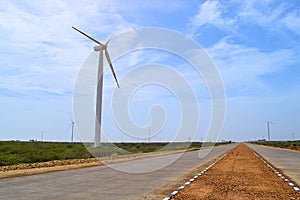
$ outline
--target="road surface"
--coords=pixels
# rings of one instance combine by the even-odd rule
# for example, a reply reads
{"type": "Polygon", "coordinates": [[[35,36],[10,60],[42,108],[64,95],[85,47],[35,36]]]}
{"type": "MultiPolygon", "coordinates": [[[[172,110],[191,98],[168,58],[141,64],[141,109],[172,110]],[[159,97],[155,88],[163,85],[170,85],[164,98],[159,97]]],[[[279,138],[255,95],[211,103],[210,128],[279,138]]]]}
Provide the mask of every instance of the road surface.
{"type": "Polygon", "coordinates": [[[200,160],[198,151],[187,152],[173,163],[157,171],[144,173],[126,173],[110,168],[112,167],[120,169],[124,171],[142,169],[147,170],[151,166],[158,166],[163,163],[174,158],[175,154],[168,155],[151,158],[148,158],[113,164],[110,167],[106,166],[100,166],[67,171],[55,172],[37,175],[13,178],[0,180],[0,199],[42,199],[47,200],[58,199],[71,200],[80,199],[100,199],[104,200],[115,199],[159,199],[164,197],[161,193],[162,190],[175,184],[181,183],[182,179],[187,172],[221,155],[236,146],[234,143],[230,145],[222,146],[213,148],[211,152],[205,157],[200,160]]]}
{"type": "Polygon", "coordinates": [[[291,179],[298,185],[300,185],[300,152],[295,152],[293,151],[276,148],[261,146],[262,145],[246,144],[258,153],[266,160],[270,163],[276,168],[280,170],[291,179]]]}

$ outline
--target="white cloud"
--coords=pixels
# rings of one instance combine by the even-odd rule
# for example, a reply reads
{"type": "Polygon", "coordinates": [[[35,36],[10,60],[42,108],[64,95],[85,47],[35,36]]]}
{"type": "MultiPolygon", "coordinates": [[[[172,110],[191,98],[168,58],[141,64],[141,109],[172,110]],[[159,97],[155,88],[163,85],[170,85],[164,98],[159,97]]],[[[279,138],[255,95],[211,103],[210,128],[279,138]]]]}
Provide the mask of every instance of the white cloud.
{"type": "Polygon", "coordinates": [[[226,18],[223,15],[221,6],[218,1],[214,0],[210,0],[205,2],[199,7],[198,13],[195,16],[190,19],[190,24],[192,31],[193,32],[197,30],[197,27],[200,27],[206,24],[210,24],[222,29],[227,29],[229,25],[230,26],[232,25],[233,21],[232,19],[226,18]]]}
{"type": "Polygon", "coordinates": [[[118,24],[122,24],[122,29],[124,29],[124,25],[131,26],[131,24],[126,22],[119,14],[115,13],[115,5],[111,3],[89,1],[73,4],[60,1],[56,2],[50,1],[46,1],[42,3],[27,1],[21,3],[15,3],[8,1],[2,1],[0,7],[0,40],[1,44],[0,51],[1,68],[6,68],[7,70],[1,74],[0,88],[13,91],[17,93],[29,94],[38,91],[48,93],[63,94],[67,91],[72,90],[74,79],[80,66],[87,56],[92,50],[93,43],[71,29],[72,25],[77,26],[94,36],[104,41],[118,24]],[[13,70],[14,73],[8,72],[13,70]]]}
{"type": "Polygon", "coordinates": [[[245,1],[241,6],[241,10],[238,14],[238,17],[242,20],[246,21],[248,23],[257,24],[263,26],[268,26],[272,23],[280,18],[287,8],[287,6],[283,4],[280,4],[276,6],[272,6],[272,3],[268,1],[245,1]]]}
{"type": "MultiPolygon", "coordinates": [[[[213,44],[208,51],[220,69],[221,67],[222,75],[228,88],[259,89],[266,89],[267,85],[262,80],[262,76],[286,69],[292,64],[299,62],[295,48],[291,49],[276,47],[276,50],[271,50],[274,44],[265,44],[257,45],[256,42],[247,42],[256,39],[251,36],[251,33],[255,34],[263,34],[264,37],[270,37],[275,36],[277,40],[279,36],[285,34],[286,27],[299,34],[300,33],[299,18],[295,11],[291,11],[291,6],[280,2],[268,1],[259,1],[223,2],[215,0],[208,0],[201,4],[197,15],[191,18],[190,22],[193,27],[193,33],[199,30],[200,34],[207,24],[212,25],[220,29],[226,36],[219,40],[218,42],[213,44]],[[263,29],[254,28],[256,25],[263,29]],[[247,27],[245,30],[243,26],[247,27]]],[[[288,38],[282,37],[282,40],[289,40],[288,38]]],[[[262,38],[257,38],[258,42],[262,38]]]]}
{"type": "Polygon", "coordinates": [[[248,47],[241,45],[233,44],[229,43],[225,38],[207,50],[212,57],[220,70],[225,83],[225,88],[234,88],[255,90],[262,89],[268,89],[268,86],[264,84],[260,78],[265,75],[268,75],[275,72],[282,71],[289,67],[289,65],[295,62],[295,56],[293,51],[288,49],[276,50],[278,51],[264,52],[256,48],[248,47]]]}
{"type": "Polygon", "coordinates": [[[224,24],[224,20],[221,17],[221,13],[217,7],[218,6],[218,2],[216,1],[207,1],[201,5],[198,13],[193,19],[194,24],[198,26],[201,26],[207,23],[218,25],[220,25],[224,24]]]}
{"type": "Polygon", "coordinates": [[[292,31],[299,35],[300,35],[300,16],[298,16],[296,12],[291,12],[293,13],[289,13],[283,20],[282,18],[282,21],[286,26],[287,27],[292,31]]]}
{"type": "Polygon", "coordinates": [[[300,34],[300,18],[295,9],[293,9],[291,5],[283,2],[277,1],[279,2],[271,1],[263,1],[258,0],[254,1],[244,1],[240,6],[240,10],[237,14],[236,19],[240,21],[234,22],[237,23],[239,22],[247,24],[254,24],[259,26],[263,28],[268,32],[272,31],[276,33],[279,33],[283,31],[287,28],[293,31],[297,34],[300,34]]]}
{"type": "Polygon", "coordinates": [[[199,8],[198,13],[190,19],[189,24],[192,34],[193,34],[201,27],[208,24],[214,26],[227,33],[235,35],[241,34],[238,29],[242,25],[247,25],[251,24],[256,25],[261,27],[265,30],[269,32],[279,32],[286,27],[297,33],[300,33],[299,22],[299,18],[295,11],[289,11],[291,7],[290,5],[281,2],[265,1],[256,0],[252,1],[230,2],[225,3],[217,0],[209,0],[201,4],[199,8]]]}

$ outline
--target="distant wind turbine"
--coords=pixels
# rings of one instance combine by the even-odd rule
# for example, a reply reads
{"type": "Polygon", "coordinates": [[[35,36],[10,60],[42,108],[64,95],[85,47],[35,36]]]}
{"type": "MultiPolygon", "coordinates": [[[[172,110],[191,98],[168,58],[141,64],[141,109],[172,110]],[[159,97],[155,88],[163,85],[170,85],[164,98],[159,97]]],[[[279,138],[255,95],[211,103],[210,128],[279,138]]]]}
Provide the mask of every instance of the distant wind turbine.
{"type": "Polygon", "coordinates": [[[98,44],[98,46],[95,46],[94,49],[95,51],[99,51],[98,73],[97,84],[97,91],[96,110],[95,131],[94,143],[94,147],[99,147],[101,146],[100,141],[101,143],[101,123],[102,103],[103,83],[103,50],[107,61],[109,65],[115,80],[118,88],[119,88],[119,84],[109,55],[107,48],[108,43],[109,43],[112,38],[112,36],[109,38],[105,44],[101,43],[95,39],[73,26],[72,27],[72,28],[85,36],[94,42],[98,44]]]}
{"type": "Polygon", "coordinates": [[[266,122],[267,124],[268,137],[268,141],[270,141],[270,124],[275,122],[266,121],[268,122],[266,122]]]}
{"type": "Polygon", "coordinates": [[[73,117],[70,117],[71,123],[69,127],[70,129],[71,127],[71,141],[73,144],[74,138],[74,127],[75,123],[73,119],[71,118],[73,117]]]}

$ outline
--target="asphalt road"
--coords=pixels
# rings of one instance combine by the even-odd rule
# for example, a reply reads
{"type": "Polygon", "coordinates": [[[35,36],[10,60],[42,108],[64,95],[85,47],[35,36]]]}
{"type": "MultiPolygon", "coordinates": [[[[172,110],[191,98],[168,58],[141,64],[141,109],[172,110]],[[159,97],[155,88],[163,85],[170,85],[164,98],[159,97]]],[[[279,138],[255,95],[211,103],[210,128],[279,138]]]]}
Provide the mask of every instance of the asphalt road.
{"type": "Polygon", "coordinates": [[[288,150],[266,147],[258,145],[248,144],[247,145],[249,146],[275,167],[280,170],[297,184],[300,185],[300,152],[296,152],[288,150]]]}
{"type": "Polygon", "coordinates": [[[152,167],[159,166],[173,160],[177,155],[175,154],[136,160],[113,164],[109,166],[100,166],[67,171],[55,172],[37,175],[13,178],[0,180],[0,199],[42,199],[46,200],[61,199],[67,200],[84,199],[99,199],[103,200],[116,199],[158,199],[163,197],[159,191],[161,191],[175,184],[182,184],[182,179],[188,172],[196,167],[205,163],[223,154],[227,151],[235,146],[235,144],[223,146],[213,148],[211,152],[203,158],[199,159],[199,151],[188,152],[171,164],[159,170],[151,172],[152,167]],[[142,173],[128,173],[128,171],[135,172],[151,171],[142,173]]]}

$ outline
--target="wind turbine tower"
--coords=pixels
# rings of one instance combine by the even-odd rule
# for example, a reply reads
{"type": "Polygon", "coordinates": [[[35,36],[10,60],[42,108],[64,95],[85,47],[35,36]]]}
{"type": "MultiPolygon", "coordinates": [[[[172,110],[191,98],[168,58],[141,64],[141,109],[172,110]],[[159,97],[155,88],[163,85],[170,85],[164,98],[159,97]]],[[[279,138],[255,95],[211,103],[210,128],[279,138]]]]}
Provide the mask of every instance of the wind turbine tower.
{"type": "Polygon", "coordinates": [[[270,124],[273,122],[267,121],[267,125],[268,137],[268,141],[270,141],[270,124]]]}
{"type": "Polygon", "coordinates": [[[73,117],[70,117],[71,123],[69,127],[70,128],[71,126],[71,141],[73,144],[74,138],[74,129],[75,123],[73,119],[71,118],[73,117]]]}
{"type": "Polygon", "coordinates": [[[95,126],[94,147],[100,147],[101,145],[101,121],[102,105],[103,85],[103,51],[104,53],[107,61],[109,65],[115,80],[118,88],[119,88],[119,84],[111,61],[107,47],[108,44],[112,38],[112,36],[108,39],[106,43],[104,44],[100,42],[73,26],[71,27],[94,42],[99,45],[94,47],[94,51],[100,52],[99,53],[98,67],[97,86],[96,113],[95,126]]]}

